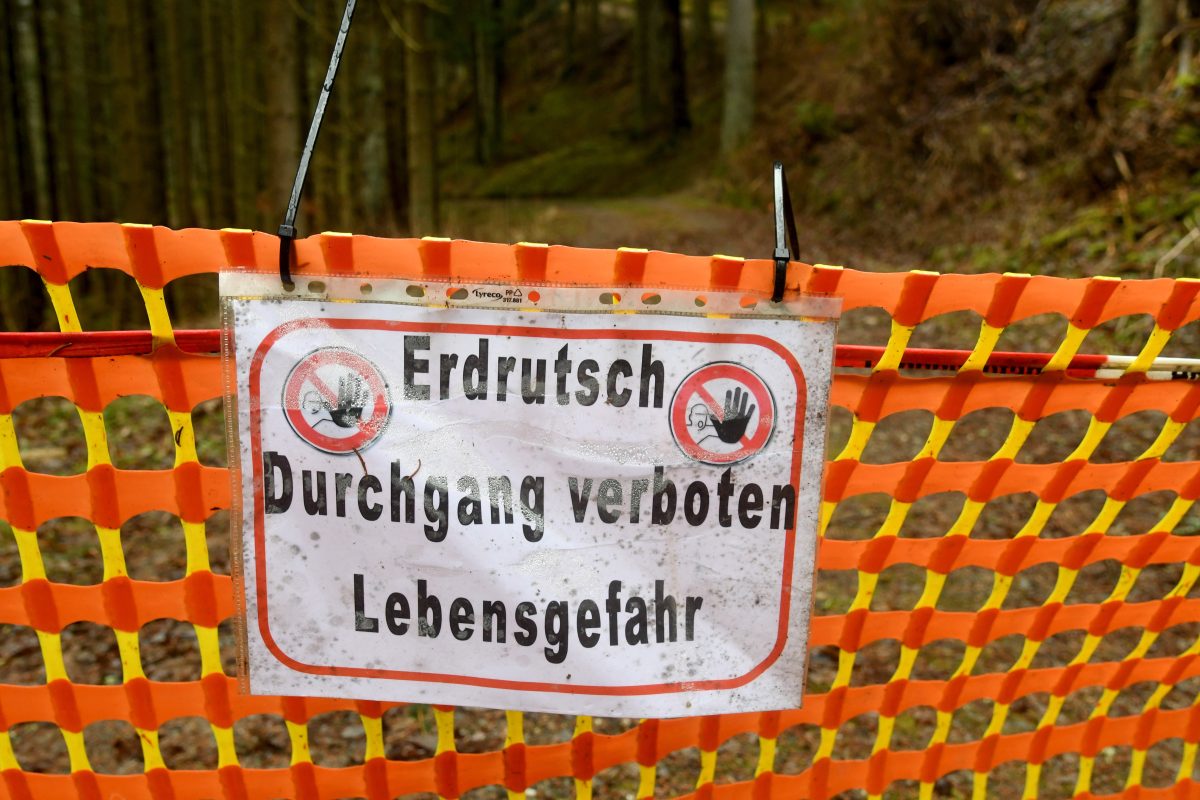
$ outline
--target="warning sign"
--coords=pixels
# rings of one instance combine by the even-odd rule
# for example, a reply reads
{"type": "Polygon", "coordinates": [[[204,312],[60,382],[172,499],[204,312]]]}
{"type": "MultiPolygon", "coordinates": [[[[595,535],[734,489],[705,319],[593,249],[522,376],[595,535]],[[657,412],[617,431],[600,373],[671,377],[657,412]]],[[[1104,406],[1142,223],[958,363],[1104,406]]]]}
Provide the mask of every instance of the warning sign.
{"type": "MultiPolygon", "coordinates": [[[[750,369],[740,364],[721,362],[702,366],[685,378],[675,393],[671,408],[672,432],[683,453],[699,462],[715,465],[736,463],[751,457],[765,446],[772,434],[775,418],[774,400],[765,382],[750,369]]],[[[803,406],[797,412],[803,416],[803,406]]]]}
{"type": "Polygon", "coordinates": [[[536,312],[488,286],[465,294],[463,308],[427,306],[375,279],[371,302],[335,302],[362,295],[349,279],[343,297],[280,297],[252,276],[225,275],[222,286],[232,336],[226,371],[236,392],[238,450],[241,454],[242,576],[250,691],[446,703],[621,716],[665,716],[793,707],[802,700],[834,323],[820,318],[578,313],[569,290],[539,287],[536,312]]]}
{"type": "Polygon", "coordinates": [[[348,453],[368,446],[380,436],[388,422],[391,406],[387,383],[377,366],[347,348],[325,347],[306,354],[295,365],[284,384],[282,402],[286,417],[298,437],[315,448],[330,453],[348,453]]]}

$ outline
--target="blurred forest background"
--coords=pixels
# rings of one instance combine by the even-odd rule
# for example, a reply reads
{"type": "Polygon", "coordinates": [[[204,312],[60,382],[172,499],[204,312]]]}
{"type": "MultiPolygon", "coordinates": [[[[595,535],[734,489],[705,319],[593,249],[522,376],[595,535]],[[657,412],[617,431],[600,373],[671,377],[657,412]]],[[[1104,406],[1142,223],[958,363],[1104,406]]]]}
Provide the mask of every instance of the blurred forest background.
{"type": "MultiPolygon", "coordinates": [[[[325,230],[651,248],[764,257],[771,252],[770,160],[786,162],[800,223],[802,259],[867,267],[1177,276],[1200,274],[1200,101],[1196,73],[1199,0],[361,0],[304,195],[300,235],[325,230]]],[[[280,221],[342,9],[338,0],[0,0],[0,218],[106,220],[274,231],[280,221]]],[[[8,330],[52,325],[26,270],[0,269],[0,316],[8,330]]],[[[136,293],[90,273],[102,298],[92,326],[127,325],[140,306],[136,293]]],[[[212,287],[200,286],[170,298],[180,318],[211,321],[212,287]]]]}

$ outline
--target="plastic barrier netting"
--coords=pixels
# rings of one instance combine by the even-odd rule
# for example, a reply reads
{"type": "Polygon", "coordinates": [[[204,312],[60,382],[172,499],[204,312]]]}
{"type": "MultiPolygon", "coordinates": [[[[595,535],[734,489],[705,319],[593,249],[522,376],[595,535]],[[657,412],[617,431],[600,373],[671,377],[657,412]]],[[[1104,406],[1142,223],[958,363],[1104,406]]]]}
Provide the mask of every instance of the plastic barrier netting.
{"type": "MultiPolygon", "coordinates": [[[[13,798],[392,797],[518,797],[691,796],[706,798],[1193,796],[1200,729],[1200,521],[1193,506],[1200,493],[1200,380],[1152,380],[1156,358],[1197,344],[1200,281],[913,272],[881,274],[793,264],[788,287],[844,297],[842,340],[883,345],[871,369],[841,370],[835,379],[808,695],[802,709],[675,720],[607,720],[363,702],[240,695],[223,647],[233,604],[230,578],[212,567],[213,519],[230,506],[226,469],[200,463],[192,410],[222,395],[219,359],[178,346],[163,289],[170,281],[232,265],[275,269],[278,240],[260,233],[102,224],[0,222],[0,263],[37,271],[63,332],[81,331],[70,281],[92,267],[123,271],[137,281],[154,343],[144,354],[53,352],[0,359],[0,517],[12,531],[1,530],[0,591],[0,795],[13,798]],[[87,469],[67,476],[33,471],[20,422],[23,403],[63,397],[76,409],[87,469]],[[151,396],[167,410],[173,465],[158,470],[115,467],[108,406],[130,395],[151,396]],[[130,521],[153,510],[179,518],[185,564],[180,578],[167,580],[126,562],[140,532],[130,521]],[[66,518],[86,519],[93,547],[55,557],[99,560],[96,582],[48,580],[47,548],[56,547],[49,524],[66,518]],[[1116,337],[1131,356],[1112,378],[1077,379],[1067,373],[1092,331],[1116,337]],[[83,681],[75,629],[84,622],[110,633],[119,667],[110,683],[83,681]],[[951,339],[970,351],[959,367],[935,374],[899,368],[909,345],[944,347],[951,339]],[[1032,374],[984,375],[990,354],[1012,344],[1053,354],[1032,374]],[[145,650],[168,636],[192,641],[182,679],[158,680],[145,650]],[[213,751],[210,763],[178,769],[178,722],[198,718],[213,751]],[[114,741],[91,733],[114,720],[130,729],[135,770],[100,770],[114,741]],[[248,723],[277,724],[281,763],[246,757],[257,735],[248,723]],[[49,748],[48,726],[65,763],[30,767],[30,749],[49,748]],[[12,666],[32,659],[41,664],[33,679],[12,666]]],[[[771,261],[604,250],[321,234],[296,243],[300,281],[334,273],[656,287],[768,291],[774,274],[771,261]]]]}

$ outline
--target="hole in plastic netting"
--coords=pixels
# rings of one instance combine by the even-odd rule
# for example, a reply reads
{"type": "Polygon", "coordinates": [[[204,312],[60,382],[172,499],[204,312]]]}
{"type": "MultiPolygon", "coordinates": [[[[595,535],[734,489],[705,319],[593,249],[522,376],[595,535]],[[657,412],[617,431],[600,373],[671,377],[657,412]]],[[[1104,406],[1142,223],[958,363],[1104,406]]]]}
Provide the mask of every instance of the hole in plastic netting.
{"type": "Polygon", "coordinates": [[[956,770],[936,779],[934,783],[934,798],[965,798],[970,796],[973,780],[973,774],[967,770],[956,770]]]}
{"type": "Polygon", "coordinates": [[[1002,730],[1002,735],[1025,733],[1034,731],[1045,712],[1050,697],[1049,693],[1042,692],[1018,696],[1011,702],[1002,730]]]}
{"type": "MultiPolygon", "coordinates": [[[[597,773],[593,780],[593,798],[620,798],[635,797],[639,782],[640,775],[637,763],[624,763],[603,770],[597,773]]],[[[575,797],[572,793],[564,797],[575,797]]]]}
{"type": "Polygon", "coordinates": [[[1075,784],[1078,776],[1080,757],[1078,753],[1066,753],[1050,758],[1044,763],[1040,772],[1038,784],[1039,789],[1037,797],[1042,798],[1064,799],[1075,797],[1075,784]]]}
{"type": "Polygon", "coordinates": [[[972,412],[964,416],[956,422],[938,456],[941,461],[983,461],[992,457],[1002,446],[1011,428],[1014,412],[1003,408],[988,408],[972,412]]]}
{"type": "Polygon", "coordinates": [[[891,496],[880,492],[849,497],[839,502],[831,516],[825,536],[832,539],[863,540],[871,538],[885,519],[891,503],[891,496]]]}
{"type": "Polygon", "coordinates": [[[920,451],[928,436],[934,416],[931,411],[913,410],[890,415],[879,421],[873,431],[861,457],[862,464],[886,464],[911,461],[920,451]]]}
{"type": "Polygon", "coordinates": [[[1125,687],[1120,690],[1108,711],[1108,716],[1113,718],[1139,715],[1145,710],[1147,701],[1158,688],[1158,683],[1151,681],[1142,681],[1125,687]]]}
{"type": "Polygon", "coordinates": [[[130,775],[140,773],[144,770],[142,749],[137,732],[130,723],[122,720],[103,720],[88,725],[83,732],[84,742],[90,764],[94,771],[101,774],[130,775]]]}
{"type": "Polygon", "coordinates": [[[1110,319],[1091,329],[1079,349],[1079,353],[1096,353],[1130,355],[1137,355],[1143,348],[1154,327],[1154,318],[1148,314],[1133,314],[1110,319]]]}
{"type": "MultiPolygon", "coordinates": [[[[508,795],[503,786],[497,784],[479,787],[466,791],[460,796],[461,800],[507,800],[508,795]]],[[[436,800],[436,796],[431,796],[430,800],[436,800]]]]}
{"type": "Polygon", "coordinates": [[[1007,673],[1016,662],[1020,654],[1025,638],[1019,634],[1011,634],[986,644],[982,649],[972,674],[1007,673]]]}
{"type": "Polygon", "coordinates": [[[1174,785],[1178,776],[1178,771],[1181,765],[1184,748],[1183,740],[1176,737],[1157,742],[1147,748],[1141,783],[1146,788],[1166,788],[1174,785]]]}
{"type": "Polygon", "coordinates": [[[13,750],[21,769],[28,772],[51,774],[66,774],[70,772],[69,759],[65,741],[60,729],[54,723],[40,722],[30,722],[14,725],[10,731],[10,737],[13,750]]]}
{"type": "Polygon", "coordinates": [[[722,743],[717,750],[716,771],[716,779],[722,783],[745,782],[754,779],[760,749],[759,738],[756,734],[747,732],[736,735],[722,743]]]}
{"type": "Polygon", "coordinates": [[[16,266],[0,266],[0,329],[17,332],[28,332],[57,329],[53,308],[41,279],[36,272],[26,267],[16,266]]]}
{"type": "Polygon", "coordinates": [[[1021,529],[1030,517],[1037,504],[1037,497],[1031,491],[1000,496],[988,501],[985,505],[974,525],[970,534],[972,539],[999,540],[1012,539],[1021,529]]]}
{"type": "Polygon", "coordinates": [[[545,798],[549,800],[556,800],[560,798],[574,798],[574,782],[572,778],[564,777],[555,777],[540,781],[529,788],[526,793],[527,798],[545,798]]]}
{"type": "Polygon", "coordinates": [[[1091,663],[1097,663],[1121,661],[1130,656],[1145,630],[1141,626],[1135,627],[1124,627],[1105,634],[1090,659],[1091,663]]]}
{"type": "Polygon", "coordinates": [[[1087,411],[1073,410],[1052,414],[1037,421],[1018,452],[1014,461],[1023,464],[1059,464],[1069,457],[1084,438],[1092,417],[1087,411]]]}
{"type": "Polygon", "coordinates": [[[197,456],[200,463],[207,466],[222,467],[227,466],[226,432],[223,402],[219,397],[199,403],[192,411],[192,418],[197,456]]]}
{"type": "Polygon", "coordinates": [[[939,492],[918,499],[907,511],[899,535],[906,538],[940,538],[948,532],[962,510],[966,495],[961,492],[939,492]]]}
{"type": "MultiPolygon", "coordinates": [[[[148,315],[138,284],[131,276],[117,269],[105,268],[89,268],[68,283],[82,330],[144,330],[149,328],[148,315]]],[[[214,287],[214,302],[216,294],[214,287]]]]}
{"type": "Polygon", "coordinates": [[[149,511],[131,518],[121,528],[121,541],[129,576],[135,580],[160,581],[178,580],[184,577],[186,564],[186,548],[182,524],[177,516],[161,511],[149,511]]]}
{"type": "Polygon", "coordinates": [[[1096,709],[1096,705],[1103,693],[1103,686],[1085,686],[1073,692],[1066,697],[1059,714],[1054,723],[1059,726],[1065,726],[1085,722],[1096,709]]]}
{"type": "Polygon", "coordinates": [[[291,746],[286,726],[283,717],[272,714],[257,714],[238,720],[233,724],[235,748],[241,766],[255,769],[280,769],[289,766],[291,746]]]}
{"type": "Polygon", "coordinates": [[[225,675],[231,677],[237,677],[237,640],[236,629],[232,618],[221,621],[218,626],[218,643],[221,666],[225,675]]]}
{"type": "Polygon", "coordinates": [[[914,607],[924,588],[926,574],[924,569],[911,564],[895,564],[884,569],[880,574],[870,605],[872,611],[910,610],[914,607]]]}
{"type": "Polygon", "coordinates": [[[1090,531],[1107,499],[1105,491],[1098,489],[1081,492],[1066,498],[1057,504],[1039,534],[1043,538],[1059,538],[1079,535],[1090,531]]]}
{"type": "Polygon", "coordinates": [[[568,741],[572,738],[574,727],[574,717],[570,716],[542,713],[524,713],[523,718],[526,743],[530,745],[543,744],[551,744],[568,741]]]}
{"type": "Polygon", "coordinates": [[[324,293],[326,290],[326,284],[322,281],[314,280],[308,282],[306,288],[309,293],[320,294],[324,293]]]}
{"type": "Polygon", "coordinates": [[[97,532],[93,523],[81,517],[62,517],[46,521],[38,528],[37,539],[47,577],[52,582],[81,585],[99,584],[103,578],[104,566],[97,532]]]}
{"type": "Polygon", "coordinates": [[[1042,606],[1051,593],[1058,577],[1058,565],[1051,563],[1042,563],[1018,572],[1013,578],[1001,606],[1004,610],[1042,606]]]}
{"type": "Polygon", "coordinates": [[[935,727],[937,716],[936,710],[930,706],[917,706],[903,711],[896,717],[889,749],[913,751],[925,749],[930,743],[935,727]]]}
{"type": "Polygon", "coordinates": [[[318,766],[329,767],[345,767],[363,764],[367,739],[360,716],[353,711],[343,710],[315,715],[308,723],[308,741],[313,762],[318,766]]]}
{"type": "Polygon", "coordinates": [[[31,627],[20,625],[0,624],[0,684],[37,685],[45,683],[45,671],[38,638],[35,630],[31,627]]]}
{"type": "Polygon", "coordinates": [[[1164,490],[1136,496],[1126,503],[1120,510],[1106,532],[1110,535],[1135,535],[1144,534],[1154,530],[1170,508],[1177,496],[1174,491],[1164,490]]]}
{"type": "Polygon", "coordinates": [[[1141,411],[1121,418],[1114,422],[1089,458],[1094,463],[1113,463],[1133,461],[1139,457],[1157,438],[1167,418],[1166,414],[1159,411],[1141,411]]]}
{"type": "Polygon", "coordinates": [[[638,720],[633,718],[599,717],[593,718],[593,729],[595,733],[606,735],[618,735],[637,728],[638,720]]]}
{"type": "Polygon", "coordinates": [[[477,753],[494,751],[502,749],[505,742],[507,727],[506,715],[504,711],[491,709],[456,707],[454,712],[456,749],[460,752],[469,753],[477,753]]]}
{"type": "Polygon", "coordinates": [[[917,325],[908,345],[908,349],[917,348],[948,349],[971,351],[975,347],[983,318],[979,313],[969,310],[962,310],[940,314],[917,325]]]}
{"type": "Polygon", "coordinates": [[[1192,677],[1179,682],[1170,689],[1164,697],[1161,703],[1161,708],[1165,710],[1175,710],[1189,708],[1195,704],[1200,695],[1200,677],[1192,677]]]}
{"type": "Polygon", "coordinates": [[[966,646],[963,641],[955,639],[942,639],[927,644],[920,648],[913,666],[912,680],[935,680],[948,681],[962,663],[966,646]]]}
{"type": "Polygon", "coordinates": [[[620,303],[621,298],[618,293],[610,292],[604,292],[599,295],[599,303],[606,305],[616,305],[620,303]]]}
{"type": "Polygon", "coordinates": [[[165,296],[171,318],[176,328],[214,328],[220,326],[218,275],[209,273],[184,276],[170,281],[165,288],[165,296]]]}
{"type": "Polygon", "coordinates": [[[126,396],[115,400],[104,409],[104,422],[108,440],[109,455],[113,465],[119,469],[144,470],[168,470],[174,465],[174,434],[165,408],[159,401],[147,396],[126,396]]]}
{"type": "MultiPolygon", "coordinates": [[[[892,638],[869,644],[860,649],[856,655],[850,682],[852,686],[862,686],[886,683],[894,673],[899,661],[900,643],[892,638]]],[[[896,631],[898,636],[903,631],[896,631]]]]}
{"type": "Polygon", "coordinates": [[[384,712],[382,726],[386,757],[393,760],[416,761],[432,757],[436,751],[437,734],[433,710],[425,705],[413,704],[393,707],[384,712]]]}
{"type": "Polygon", "coordinates": [[[979,699],[966,704],[954,710],[946,742],[953,744],[968,743],[981,740],[989,725],[993,712],[994,701],[987,699],[979,699]]]}
{"type": "Polygon", "coordinates": [[[646,305],[658,305],[661,301],[661,295],[651,292],[646,292],[641,297],[641,302],[646,305]]]}
{"type": "Polygon", "coordinates": [[[987,784],[987,797],[1008,798],[1020,798],[1024,787],[1027,762],[1023,760],[1010,760],[995,766],[988,775],[987,784]]]}
{"type": "Polygon", "coordinates": [[[172,619],[161,618],[149,622],[140,629],[138,635],[141,663],[147,679],[161,681],[180,681],[199,680],[201,676],[201,656],[194,628],[190,623],[172,619]]]}
{"type": "Polygon", "coordinates": [[[410,297],[417,298],[421,298],[425,296],[425,288],[419,285],[410,285],[406,287],[406,294],[410,297]]]}
{"type": "Polygon", "coordinates": [[[918,796],[920,783],[916,780],[896,780],[887,787],[882,794],[882,800],[907,800],[918,796]]]}
{"type": "Polygon", "coordinates": [[[205,522],[205,533],[211,571],[217,574],[230,575],[230,518],[228,510],[222,509],[212,514],[205,522]]]}
{"type": "Polygon", "coordinates": [[[657,763],[656,786],[656,796],[669,797],[677,797],[695,789],[700,770],[700,752],[698,747],[689,747],[663,755],[657,763]]]}
{"type": "Polygon", "coordinates": [[[466,289],[461,287],[451,287],[446,290],[449,299],[458,300],[462,300],[468,298],[468,293],[466,289]]]}
{"type": "Polygon", "coordinates": [[[87,469],[86,440],[78,412],[74,404],[62,397],[44,397],[29,400],[18,405],[13,411],[12,417],[23,465],[28,471],[56,475],[70,475],[82,473],[87,469]]]}
{"type": "Polygon", "coordinates": [[[775,772],[782,774],[799,774],[811,767],[813,756],[820,743],[820,729],[818,725],[805,724],[791,727],[779,734],[776,741],[775,772]]]}
{"type": "Polygon", "coordinates": [[[817,616],[843,614],[847,612],[857,591],[858,581],[858,570],[820,570],[814,588],[814,612],[817,616]]]}
{"type": "Polygon", "coordinates": [[[1083,787],[1085,791],[1089,790],[1094,795],[1104,795],[1115,794],[1123,789],[1128,775],[1132,760],[1132,747],[1124,745],[1113,745],[1102,748],[1096,755],[1091,777],[1090,786],[1083,787]]]}
{"type": "Polygon", "coordinates": [[[1065,604],[1069,605],[1083,603],[1102,603],[1109,597],[1121,574],[1121,564],[1111,558],[1106,560],[1085,565],[1078,572],[1065,600],[1065,604]]]}
{"type": "Polygon", "coordinates": [[[991,593],[994,572],[982,567],[961,567],[949,572],[937,601],[936,607],[943,611],[970,612],[980,610],[991,593]]]}
{"type": "Polygon", "coordinates": [[[827,438],[827,452],[830,458],[835,456],[842,451],[849,437],[853,422],[853,414],[847,409],[840,406],[831,406],[828,419],[827,438]]]}
{"type": "Polygon", "coordinates": [[[807,682],[807,691],[812,694],[830,691],[835,680],[839,655],[838,648],[832,645],[814,647],[810,649],[807,682]]]}
{"type": "Polygon", "coordinates": [[[1163,461],[1175,462],[1200,460],[1200,420],[1192,420],[1187,422],[1179,433],[1167,448],[1163,456],[1163,461]]]}
{"type": "Polygon", "coordinates": [[[996,351],[1036,352],[1053,353],[1060,343],[1067,328],[1067,320],[1062,314],[1046,313],[1032,316],[1006,326],[995,347],[996,351]]]}
{"type": "Polygon", "coordinates": [[[218,765],[218,753],[215,739],[211,726],[208,721],[200,717],[185,717],[167,720],[159,727],[159,745],[167,769],[210,770],[216,769],[218,765]]]}
{"type": "Polygon", "coordinates": [[[1030,666],[1032,669],[1053,668],[1062,667],[1069,663],[1080,651],[1087,635],[1081,630],[1072,630],[1053,634],[1040,643],[1030,666]]]}
{"type": "Polygon", "coordinates": [[[844,312],[839,321],[838,338],[839,344],[886,346],[890,334],[891,316],[881,308],[870,308],[857,308],[844,312]]]}
{"type": "Polygon", "coordinates": [[[22,580],[23,570],[14,532],[11,525],[0,519],[0,588],[18,585],[22,580]]]}
{"type": "Polygon", "coordinates": [[[878,713],[870,712],[853,717],[841,724],[836,735],[832,757],[836,760],[864,760],[869,757],[877,734],[878,724],[878,713]]]}
{"type": "Polygon", "coordinates": [[[373,288],[372,284],[368,283],[364,283],[360,285],[360,290],[361,294],[365,295],[369,295],[373,292],[373,288]]]}
{"type": "Polygon", "coordinates": [[[116,638],[112,628],[91,622],[82,621],[66,626],[61,633],[63,654],[68,679],[76,683],[104,685],[116,685],[122,682],[122,671],[116,638]]]}
{"type": "Polygon", "coordinates": [[[1174,332],[1162,351],[1162,355],[1166,357],[1179,357],[1188,358],[1195,357],[1200,351],[1200,321],[1193,321],[1181,327],[1174,332]]]}
{"type": "Polygon", "coordinates": [[[1160,632],[1154,640],[1146,654],[1146,658],[1176,658],[1182,655],[1200,636],[1200,622],[1187,622],[1171,626],[1160,632]]]}

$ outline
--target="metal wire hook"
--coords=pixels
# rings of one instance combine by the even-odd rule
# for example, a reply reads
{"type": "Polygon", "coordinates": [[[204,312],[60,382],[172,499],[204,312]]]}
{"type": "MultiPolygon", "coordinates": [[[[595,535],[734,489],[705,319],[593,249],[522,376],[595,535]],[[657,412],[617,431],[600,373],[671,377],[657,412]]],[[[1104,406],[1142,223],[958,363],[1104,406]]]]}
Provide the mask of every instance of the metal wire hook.
{"type": "Polygon", "coordinates": [[[296,234],[295,223],[302,191],[329,97],[333,87],[356,5],[356,0],[347,0],[336,40],[334,44],[327,72],[318,97],[283,220],[278,230],[280,243],[279,252],[279,272],[281,281],[286,288],[292,285],[291,272],[293,253],[293,244],[296,234]]]}

